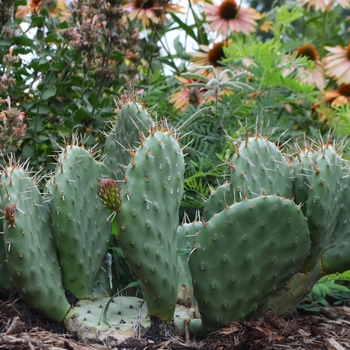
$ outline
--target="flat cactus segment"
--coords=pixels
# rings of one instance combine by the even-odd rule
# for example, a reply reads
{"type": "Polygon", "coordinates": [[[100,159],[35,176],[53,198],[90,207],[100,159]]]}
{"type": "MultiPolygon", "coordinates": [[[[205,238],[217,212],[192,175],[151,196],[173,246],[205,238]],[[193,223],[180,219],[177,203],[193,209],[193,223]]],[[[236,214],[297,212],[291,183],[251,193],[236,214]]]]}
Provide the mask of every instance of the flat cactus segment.
{"type": "Polygon", "coordinates": [[[140,134],[141,133],[148,135],[148,131],[150,127],[153,127],[153,122],[151,117],[147,110],[137,103],[133,102],[129,102],[121,108],[118,114],[117,120],[107,137],[104,150],[105,156],[104,162],[113,172],[117,179],[121,180],[124,170],[123,166],[128,164],[131,156],[129,152],[133,151],[137,147],[139,146],[140,134]]]}
{"type": "MultiPolygon", "coordinates": [[[[3,232],[3,222],[1,219],[0,224],[0,232],[1,230],[0,237],[0,288],[6,289],[11,291],[14,287],[10,280],[10,275],[7,264],[6,257],[6,247],[5,240],[3,232]]],[[[0,204],[1,202],[1,197],[0,199],[0,204]]]]}
{"type": "Polygon", "coordinates": [[[304,261],[310,247],[307,221],[301,212],[300,207],[290,200],[275,196],[261,196],[256,198],[237,203],[215,215],[206,223],[196,237],[196,248],[190,256],[189,264],[193,279],[194,295],[198,303],[203,322],[204,331],[209,332],[228,322],[240,320],[247,318],[262,305],[266,302],[271,293],[284,286],[289,279],[298,272],[304,261]]]}
{"type": "Polygon", "coordinates": [[[144,300],[136,297],[125,297],[121,296],[111,300],[108,298],[102,298],[94,300],[80,300],[75,307],[70,310],[65,319],[65,325],[72,335],[76,335],[78,339],[86,340],[90,338],[95,339],[100,331],[113,336],[121,342],[126,340],[131,337],[138,337],[147,328],[151,326],[151,321],[147,317],[147,309],[144,300]],[[104,311],[106,315],[107,324],[104,321],[104,311]],[[108,311],[104,309],[109,301],[108,311]]]}
{"type": "MultiPolygon", "coordinates": [[[[108,344],[108,338],[119,344],[127,342],[129,338],[138,338],[143,335],[151,326],[151,321],[148,315],[147,306],[144,300],[136,297],[123,296],[112,298],[100,298],[93,301],[89,300],[82,300],[78,302],[76,306],[69,311],[64,321],[65,325],[69,332],[85,343],[90,342],[100,342],[103,338],[108,344]]],[[[175,312],[174,322],[178,335],[185,335],[185,323],[193,320],[196,316],[193,309],[189,309],[177,304],[175,312]]]]}
{"type": "Polygon", "coordinates": [[[91,292],[94,281],[109,247],[112,245],[111,225],[107,220],[110,213],[102,204],[98,195],[98,185],[100,178],[109,177],[113,174],[103,163],[96,161],[89,151],[76,145],[65,146],[59,157],[55,173],[47,187],[52,197],[53,232],[57,246],[62,272],[63,286],[79,299],[91,297],[91,292]]]}
{"type": "Polygon", "coordinates": [[[38,188],[34,182],[21,167],[8,167],[2,172],[0,190],[3,211],[5,216],[4,231],[6,245],[7,263],[13,285],[22,292],[22,297],[38,314],[51,319],[62,321],[70,307],[65,295],[61,280],[61,273],[56,250],[51,231],[52,222],[48,206],[43,200],[38,188]]]}
{"type": "Polygon", "coordinates": [[[225,183],[217,188],[209,197],[205,205],[203,212],[203,220],[208,221],[213,215],[218,213],[224,209],[228,206],[232,205],[234,203],[234,199],[231,191],[231,187],[230,183],[225,183]]]}
{"type": "Polygon", "coordinates": [[[183,193],[184,160],[182,151],[177,142],[170,132],[154,131],[141,143],[127,168],[125,174],[126,181],[121,190],[122,207],[116,217],[118,225],[118,240],[130,269],[140,281],[141,288],[146,298],[149,315],[158,317],[163,320],[172,319],[175,307],[177,295],[177,242],[178,212],[183,193]]]}
{"type": "Polygon", "coordinates": [[[193,291],[192,278],[188,263],[189,255],[194,247],[195,238],[203,226],[203,223],[198,220],[190,223],[184,223],[177,228],[177,244],[179,251],[178,262],[179,272],[178,293],[178,297],[177,302],[180,304],[185,305],[189,307],[196,304],[193,295],[193,291]]]}
{"type": "Polygon", "coordinates": [[[322,259],[322,265],[323,269],[327,274],[340,273],[350,270],[350,256],[349,252],[350,246],[350,217],[349,213],[350,203],[350,178],[348,174],[342,181],[342,190],[339,202],[339,213],[335,227],[333,232],[331,241],[329,243],[327,248],[323,254],[322,259]]]}
{"type": "Polygon", "coordinates": [[[306,203],[308,199],[309,195],[310,185],[310,179],[312,174],[314,170],[313,166],[314,156],[314,151],[311,149],[307,149],[299,152],[292,162],[291,171],[291,175],[294,179],[293,185],[294,199],[295,203],[302,206],[302,210],[305,216],[306,214],[306,203]]]}
{"type": "Polygon", "coordinates": [[[232,169],[231,176],[231,191],[236,201],[242,201],[242,200],[256,197],[260,195],[276,195],[291,199],[292,197],[292,179],[290,176],[290,170],[286,160],[275,144],[260,136],[256,135],[254,137],[250,137],[236,146],[236,151],[229,165],[232,169]]]}
{"type": "Polygon", "coordinates": [[[326,249],[330,248],[330,240],[336,224],[340,208],[339,201],[342,191],[341,192],[342,185],[341,184],[343,172],[343,161],[332,146],[328,144],[321,144],[314,158],[313,167],[314,168],[312,176],[310,178],[310,186],[309,197],[306,204],[306,215],[308,222],[310,233],[311,247],[309,255],[300,271],[305,272],[311,271],[322,256],[326,249]]]}

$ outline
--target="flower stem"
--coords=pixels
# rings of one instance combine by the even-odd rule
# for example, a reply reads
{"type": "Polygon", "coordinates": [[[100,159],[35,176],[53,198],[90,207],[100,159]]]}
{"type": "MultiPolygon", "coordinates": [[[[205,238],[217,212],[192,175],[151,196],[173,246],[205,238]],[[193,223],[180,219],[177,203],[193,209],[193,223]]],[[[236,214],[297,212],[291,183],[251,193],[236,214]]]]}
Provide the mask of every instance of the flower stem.
{"type": "Polygon", "coordinates": [[[324,11],[323,15],[322,32],[322,49],[321,53],[322,51],[322,56],[324,56],[324,50],[326,35],[326,29],[327,17],[327,13],[329,12],[325,11],[324,11]]]}

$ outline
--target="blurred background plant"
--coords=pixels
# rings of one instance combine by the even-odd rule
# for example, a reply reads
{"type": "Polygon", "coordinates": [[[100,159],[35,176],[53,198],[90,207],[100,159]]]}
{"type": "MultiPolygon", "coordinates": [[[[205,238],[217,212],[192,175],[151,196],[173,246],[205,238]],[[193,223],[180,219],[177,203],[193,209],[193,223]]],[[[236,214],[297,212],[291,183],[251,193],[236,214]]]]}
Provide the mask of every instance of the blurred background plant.
{"type": "Polygon", "coordinates": [[[349,286],[350,276],[350,272],[348,271],[343,273],[327,275],[321,278],[313,287],[311,291],[299,305],[298,308],[299,312],[319,312],[323,310],[323,309],[332,305],[337,306],[350,306],[350,291],[349,286]]]}
{"type": "Polygon", "coordinates": [[[10,152],[23,159],[29,159],[31,167],[44,173],[51,170],[51,155],[58,149],[56,142],[63,137],[68,139],[73,132],[84,135],[87,146],[96,146],[96,150],[102,149],[106,131],[115,117],[119,104],[128,99],[134,99],[149,107],[152,114],[167,119],[169,124],[181,128],[181,141],[187,152],[187,167],[182,213],[186,212],[193,220],[197,210],[201,210],[210,191],[209,185],[215,187],[225,181],[222,168],[233,151],[231,143],[227,137],[238,138],[247,131],[257,130],[282,144],[290,138],[301,144],[306,136],[318,137],[333,128],[337,137],[348,137],[350,130],[349,111],[350,87],[349,0],[327,2],[315,0],[242,1],[226,0],[176,2],[172,0],[76,0],[69,2],[57,0],[1,0],[0,78],[1,144],[3,156],[10,152]]]}

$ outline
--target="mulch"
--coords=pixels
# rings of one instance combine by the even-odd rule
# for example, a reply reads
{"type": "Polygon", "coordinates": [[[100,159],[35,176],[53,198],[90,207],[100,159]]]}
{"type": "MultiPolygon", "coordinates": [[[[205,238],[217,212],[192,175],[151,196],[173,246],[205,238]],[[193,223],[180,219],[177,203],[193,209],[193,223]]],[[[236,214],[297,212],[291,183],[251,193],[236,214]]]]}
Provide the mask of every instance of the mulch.
{"type": "Polygon", "coordinates": [[[13,350],[96,350],[118,349],[127,350],[155,349],[160,350],[196,350],[200,349],[211,350],[285,350],[289,349],[308,350],[341,350],[350,349],[350,307],[342,306],[324,308],[320,313],[305,314],[301,315],[297,314],[287,318],[281,318],[268,314],[263,317],[247,322],[234,322],[217,331],[210,334],[203,340],[196,340],[186,332],[186,336],[182,338],[176,336],[136,338],[129,339],[127,343],[119,344],[112,339],[107,342],[101,339],[101,343],[84,344],[71,336],[62,325],[39,317],[23,302],[20,296],[14,292],[10,293],[0,290],[0,349],[13,350]]]}

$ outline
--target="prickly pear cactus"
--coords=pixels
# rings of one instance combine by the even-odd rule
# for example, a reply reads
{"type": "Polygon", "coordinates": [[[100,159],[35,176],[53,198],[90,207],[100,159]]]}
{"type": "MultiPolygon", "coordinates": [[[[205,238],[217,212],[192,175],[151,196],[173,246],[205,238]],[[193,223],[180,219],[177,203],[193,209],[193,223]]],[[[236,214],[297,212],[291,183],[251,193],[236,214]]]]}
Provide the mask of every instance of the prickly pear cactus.
{"type": "MultiPolygon", "coordinates": [[[[6,289],[8,290],[12,290],[14,286],[13,285],[10,280],[10,275],[7,264],[6,257],[6,248],[4,236],[3,231],[3,222],[1,219],[0,224],[0,231],[1,229],[0,238],[0,288],[6,289]]],[[[1,202],[1,196],[0,198],[0,204],[1,202]]]]}
{"type": "Polygon", "coordinates": [[[270,195],[274,194],[283,197],[291,199],[293,190],[292,185],[292,180],[290,176],[290,170],[286,159],[276,145],[268,140],[260,136],[255,134],[253,138],[247,136],[245,140],[240,142],[235,148],[235,153],[229,165],[231,168],[231,190],[234,201],[241,201],[245,199],[253,198],[260,195],[270,195]]]}
{"type": "Polygon", "coordinates": [[[207,201],[204,208],[203,213],[203,220],[208,221],[213,215],[218,213],[224,209],[228,206],[232,205],[234,203],[234,199],[231,191],[231,187],[230,183],[225,183],[212,192],[207,201]]]}
{"type": "Polygon", "coordinates": [[[79,299],[91,297],[92,287],[108,248],[112,245],[111,224],[107,220],[109,213],[100,201],[98,194],[98,185],[100,178],[112,176],[111,172],[103,163],[96,161],[90,152],[79,146],[73,144],[65,147],[59,156],[55,174],[46,185],[52,197],[53,232],[57,246],[63,278],[63,286],[79,299]]]}
{"type": "Polygon", "coordinates": [[[342,190],[343,161],[332,146],[328,142],[320,145],[312,164],[313,172],[310,178],[310,185],[309,196],[306,205],[306,215],[308,222],[310,232],[311,248],[307,259],[300,272],[307,272],[312,270],[324,253],[330,246],[331,237],[335,227],[340,208],[339,204],[339,200],[341,196],[342,190]]]}
{"type": "Polygon", "coordinates": [[[177,298],[177,237],[176,233],[179,221],[178,212],[183,193],[184,160],[182,151],[179,146],[171,131],[159,131],[151,130],[149,137],[140,140],[140,147],[132,154],[133,156],[125,172],[125,183],[121,190],[122,207],[116,217],[118,225],[118,240],[130,269],[140,281],[141,288],[146,298],[149,316],[155,316],[162,320],[172,320],[177,298]]]}
{"type": "Polygon", "coordinates": [[[188,263],[189,255],[194,247],[195,238],[201,229],[203,225],[202,220],[201,222],[198,217],[195,222],[183,222],[177,229],[177,244],[179,252],[178,259],[179,276],[178,287],[178,296],[177,303],[190,307],[197,304],[193,296],[193,291],[192,278],[188,263]]]}
{"type": "Polygon", "coordinates": [[[153,122],[150,115],[145,108],[144,108],[138,103],[134,102],[130,102],[125,105],[120,110],[115,124],[109,133],[106,140],[104,152],[105,152],[105,156],[104,163],[113,171],[116,178],[120,180],[123,179],[123,174],[125,170],[123,167],[129,163],[130,157],[130,151],[134,150],[139,144],[140,134],[142,133],[148,136],[148,131],[150,127],[153,127],[153,122]]]}
{"type": "Polygon", "coordinates": [[[302,210],[305,216],[306,214],[306,203],[308,199],[309,195],[310,187],[310,179],[313,172],[313,168],[314,150],[311,148],[305,148],[304,150],[300,150],[297,152],[297,156],[293,159],[291,167],[291,175],[294,179],[293,184],[294,199],[295,203],[302,206],[302,210]]]}
{"type": "Polygon", "coordinates": [[[61,280],[61,272],[57,254],[51,231],[52,223],[48,205],[43,199],[34,180],[27,175],[23,168],[15,166],[6,167],[1,174],[0,190],[2,205],[2,210],[4,214],[4,231],[6,247],[7,263],[13,285],[19,290],[23,292],[22,297],[38,314],[58,321],[62,321],[70,307],[65,295],[61,280]]]}
{"type": "Polygon", "coordinates": [[[310,247],[310,243],[307,222],[300,209],[294,202],[277,196],[262,196],[237,203],[215,215],[206,223],[196,237],[195,249],[190,256],[189,264],[193,279],[194,295],[198,303],[202,319],[204,332],[209,332],[228,322],[246,319],[263,304],[267,301],[269,295],[286,284],[289,279],[298,272],[304,261],[310,247]]]}
{"type": "MultiPolygon", "coordinates": [[[[151,326],[151,321],[148,316],[147,306],[144,300],[136,297],[124,296],[120,296],[113,298],[101,298],[94,300],[80,300],[75,307],[70,310],[65,319],[65,325],[69,332],[85,343],[90,342],[101,342],[102,338],[107,344],[110,339],[119,348],[123,342],[128,342],[129,337],[136,338],[141,338],[151,326]]],[[[185,323],[190,321],[196,317],[192,309],[186,308],[178,304],[175,311],[174,324],[179,335],[185,335],[185,323]]]]}
{"type": "Polygon", "coordinates": [[[335,227],[330,241],[327,248],[324,252],[322,258],[322,266],[324,271],[329,274],[350,270],[350,256],[349,252],[350,246],[350,218],[349,214],[350,202],[350,179],[349,174],[344,174],[342,181],[342,186],[341,195],[339,201],[339,213],[335,227]]]}

